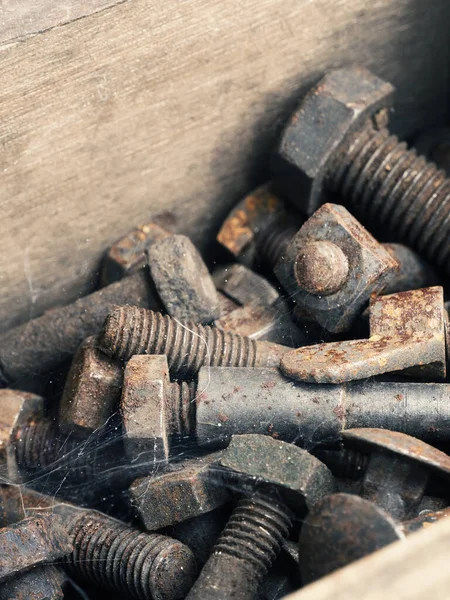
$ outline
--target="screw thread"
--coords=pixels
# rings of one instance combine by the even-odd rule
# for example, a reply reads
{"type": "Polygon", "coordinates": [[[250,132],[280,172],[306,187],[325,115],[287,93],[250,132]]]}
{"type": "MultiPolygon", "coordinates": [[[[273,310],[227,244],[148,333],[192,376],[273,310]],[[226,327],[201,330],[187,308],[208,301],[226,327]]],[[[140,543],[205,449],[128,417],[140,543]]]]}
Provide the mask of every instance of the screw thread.
{"type": "Polygon", "coordinates": [[[261,231],[257,238],[258,249],[263,262],[268,267],[273,270],[275,266],[285,253],[288,245],[297,230],[295,226],[288,224],[283,219],[272,224],[267,230],[261,231]]]}
{"type": "Polygon", "coordinates": [[[174,382],[169,385],[166,400],[168,406],[169,422],[168,427],[171,434],[178,434],[182,436],[189,436],[195,432],[196,414],[196,404],[195,400],[196,396],[197,386],[197,382],[182,382],[178,383],[174,382]]]}
{"type": "Polygon", "coordinates": [[[195,561],[191,552],[184,544],[163,535],[140,532],[104,515],[89,511],[81,511],[81,515],[69,522],[69,531],[73,541],[73,553],[66,559],[68,568],[73,574],[107,589],[129,595],[134,598],[145,600],[154,599],[163,600],[176,600],[184,598],[195,576],[195,561]]]}
{"type": "Polygon", "coordinates": [[[315,454],[331,471],[334,476],[351,479],[358,479],[365,473],[369,458],[367,455],[357,450],[350,448],[345,448],[339,451],[320,451],[315,454]]]}
{"type": "Polygon", "coordinates": [[[330,187],[351,203],[357,213],[368,222],[377,221],[380,226],[387,227],[400,239],[434,261],[450,273],[450,247],[447,242],[450,235],[450,181],[443,172],[412,149],[408,150],[405,143],[400,143],[397,137],[389,134],[388,129],[378,129],[369,120],[364,127],[352,135],[345,146],[338,154],[329,172],[330,187]]]}
{"type": "Polygon", "coordinates": [[[103,351],[108,355],[126,360],[136,354],[166,354],[171,373],[180,376],[193,376],[203,365],[228,367],[254,366],[256,359],[256,342],[244,336],[192,323],[181,323],[167,315],[152,311],[131,306],[115,307],[106,319],[100,342],[103,351]]]}
{"type": "Polygon", "coordinates": [[[292,525],[290,512],[286,506],[275,501],[271,498],[256,494],[249,498],[242,498],[235,509],[213,550],[213,555],[218,556],[222,555],[235,557],[247,565],[250,574],[257,584],[263,579],[280,550],[282,542],[288,535],[292,525]]]}
{"type": "Polygon", "coordinates": [[[24,470],[34,472],[38,470],[66,471],[70,473],[70,477],[79,480],[93,479],[96,460],[90,448],[88,452],[83,452],[84,444],[74,437],[61,437],[58,428],[51,420],[44,420],[27,424],[17,430],[15,437],[15,452],[18,465],[24,470]]]}

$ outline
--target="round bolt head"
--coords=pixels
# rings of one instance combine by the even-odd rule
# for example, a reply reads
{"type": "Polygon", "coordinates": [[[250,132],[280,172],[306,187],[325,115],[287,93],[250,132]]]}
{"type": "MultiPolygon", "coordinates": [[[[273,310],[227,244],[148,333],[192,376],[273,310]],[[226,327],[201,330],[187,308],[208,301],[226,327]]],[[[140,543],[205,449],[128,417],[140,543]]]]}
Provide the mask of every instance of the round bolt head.
{"type": "Polygon", "coordinates": [[[299,540],[299,563],[303,585],[308,584],[371,553],[404,537],[400,528],[390,516],[371,502],[355,495],[340,493],[327,496],[314,505],[303,523],[299,540]]]}
{"type": "Polygon", "coordinates": [[[0,412],[1,416],[0,429],[0,464],[2,465],[1,474],[4,481],[18,483],[21,481],[19,465],[17,464],[15,448],[16,437],[19,429],[29,423],[42,419],[44,414],[44,402],[43,398],[33,394],[16,390],[8,389],[0,389],[0,412]]]}
{"type": "Polygon", "coordinates": [[[218,294],[212,278],[200,254],[189,238],[183,235],[172,235],[160,239],[153,243],[148,252],[150,272],[157,291],[167,311],[171,316],[184,321],[192,321],[196,323],[208,324],[220,317],[220,307],[218,294]]]}
{"type": "Polygon", "coordinates": [[[291,118],[283,134],[273,166],[277,182],[293,203],[303,212],[310,215],[324,202],[323,195],[324,181],[332,158],[348,135],[383,108],[391,104],[394,89],[392,85],[379,78],[363,67],[353,66],[328,72],[307,94],[291,118]]]}
{"type": "Polygon", "coordinates": [[[125,451],[129,459],[135,464],[137,460],[148,462],[150,472],[160,467],[162,463],[167,463],[169,454],[168,409],[166,401],[166,393],[167,387],[170,382],[166,355],[135,355],[128,361],[124,374],[124,381],[120,408],[123,422],[125,451]]]}
{"type": "Polygon", "coordinates": [[[328,295],[337,292],[344,284],[347,278],[349,269],[348,260],[341,248],[329,240],[313,241],[307,244],[296,260],[294,268],[296,279],[301,288],[310,293],[316,295],[328,295]]]}
{"type": "Polygon", "coordinates": [[[244,491],[247,489],[252,492],[256,486],[264,486],[268,491],[279,493],[283,500],[297,512],[306,507],[313,506],[322,496],[335,492],[335,481],[329,469],[316,458],[304,450],[292,444],[278,441],[268,436],[256,434],[234,435],[229,445],[218,462],[221,466],[229,470],[244,491]]]}
{"type": "Polygon", "coordinates": [[[443,477],[450,477],[450,457],[446,454],[426,443],[416,438],[403,433],[389,430],[372,428],[356,428],[343,431],[342,436],[345,444],[350,447],[354,447],[366,452],[371,451],[389,453],[404,457],[434,471],[439,475],[443,477]]]}

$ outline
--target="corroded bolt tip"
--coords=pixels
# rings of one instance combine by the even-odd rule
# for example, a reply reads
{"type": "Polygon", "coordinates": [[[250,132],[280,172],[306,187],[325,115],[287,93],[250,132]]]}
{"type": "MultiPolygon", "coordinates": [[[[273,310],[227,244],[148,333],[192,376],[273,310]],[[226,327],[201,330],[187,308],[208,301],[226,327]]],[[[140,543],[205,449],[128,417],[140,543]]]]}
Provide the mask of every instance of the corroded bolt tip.
{"type": "Polygon", "coordinates": [[[324,240],[308,243],[298,256],[295,265],[295,276],[299,285],[308,292],[315,295],[328,295],[337,292],[344,284],[348,276],[349,267],[347,258],[341,248],[332,242],[324,240]]]}
{"type": "Polygon", "coordinates": [[[185,597],[195,579],[197,571],[194,556],[187,546],[171,538],[161,535],[140,532],[102,514],[89,511],[81,511],[79,518],[70,522],[69,527],[74,544],[73,553],[65,560],[69,571],[85,580],[94,582],[109,590],[116,591],[139,600],[180,600],[185,597]]]}
{"type": "Polygon", "coordinates": [[[257,342],[247,337],[190,322],[184,323],[165,315],[149,310],[144,310],[131,306],[115,307],[107,317],[99,343],[102,350],[110,356],[126,360],[137,354],[166,355],[172,376],[194,376],[202,366],[244,367],[267,366],[278,366],[282,356],[289,348],[278,344],[267,342],[257,342]]]}

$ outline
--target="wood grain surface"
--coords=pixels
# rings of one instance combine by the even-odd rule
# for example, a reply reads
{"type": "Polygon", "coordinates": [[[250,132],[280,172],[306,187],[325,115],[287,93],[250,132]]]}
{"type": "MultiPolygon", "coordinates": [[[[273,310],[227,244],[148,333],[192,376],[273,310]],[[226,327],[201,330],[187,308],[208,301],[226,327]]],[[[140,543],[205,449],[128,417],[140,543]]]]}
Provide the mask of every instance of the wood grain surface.
{"type": "Polygon", "coordinates": [[[423,125],[446,120],[448,111],[447,24],[450,13],[450,3],[443,0],[427,3],[416,0],[217,0],[186,0],[179,2],[140,0],[78,2],[67,0],[48,12],[49,0],[1,1],[0,46],[1,75],[0,98],[0,237],[3,246],[0,255],[0,327],[4,329],[38,314],[54,304],[66,303],[93,288],[100,259],[109,243],[158,212],[176,216],[178,231],[190,233],[203,249],[232,205],[254,185],[267,177],[267,158],[282,124],[304,90],[328,68],[351,62],[361,62],[395,83],[398,93],[393,128],[410,135],[423,125]],[[12,9],[22,6],[16,18],[12,9]]]}
{"type": "Polygon", "coordinates": [[[401,541],[397,542],[338,571],[308,586],[296,593],[286,596],[285,600],[447,600],[450,596],[450,572],[448,566],[450,559],[450,519],[445,519],[401,541]]]}

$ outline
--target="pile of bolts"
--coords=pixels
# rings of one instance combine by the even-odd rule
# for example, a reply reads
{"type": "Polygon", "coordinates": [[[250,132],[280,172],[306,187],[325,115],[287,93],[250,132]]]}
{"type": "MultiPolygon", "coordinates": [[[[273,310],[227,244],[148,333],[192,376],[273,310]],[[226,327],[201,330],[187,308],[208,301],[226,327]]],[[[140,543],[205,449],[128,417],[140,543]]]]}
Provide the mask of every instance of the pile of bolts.
{"type": "MultiPolygon", "coordinates": [[[[144,600],[274,600],[449,515],[450,386],[446,383],[448,315],[444,298],[445,278],[450,272],[450,181],[443,170],[396,139],[387,129],[393,87],[362,67],[349,67],[331,71],[306,94],[285,128],[271,164],[271,180],[245,197],[226,218],[216,238],[224,260],[210,272],[190,238],[174,233],[164,216],[134,230],[110,248],[103,263],[100,290],[68,306],[60,307],[0,335],[0,428],[2,477],[0,489],[0,599],[129,598],[144,600]]],[[[448,161],[443,141],[436,156],[448,161]]]]}

